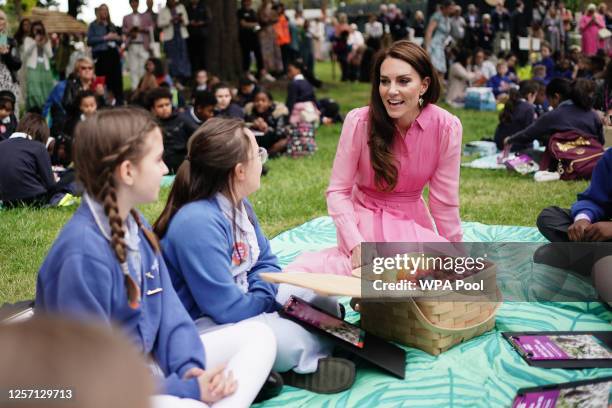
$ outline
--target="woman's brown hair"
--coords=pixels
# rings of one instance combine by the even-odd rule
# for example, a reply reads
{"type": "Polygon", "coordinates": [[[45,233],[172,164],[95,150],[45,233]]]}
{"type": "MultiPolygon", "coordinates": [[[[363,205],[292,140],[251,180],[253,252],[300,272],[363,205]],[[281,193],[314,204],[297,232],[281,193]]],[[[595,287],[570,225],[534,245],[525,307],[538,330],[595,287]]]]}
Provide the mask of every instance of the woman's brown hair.
{"type": "Polygon", "coordinates": [[[237,164],[248,161],[251,143],[245,132],[245,124],[241,119],[217,118],[208,119],[193,135],[188,142],[188,152],[186,160],[182,163],[177,172],[175,180],[164,209],[154,225],[154,230],[159,237],[163,237],[166,233],[171,220],[181,207],[193,201],[210,198],[220,192],[227,192],[233,196],[233,179],[234,169],[237,164]]]}
{"type": "MultiPolygon", "coordinates": [[[[103,205],[104,211],[109,220],[111,232],[111,246],[122,267],[125,277],[131,307],[137,305],[140,294],[127,269],[127,253],[122,219],[119,215],[114,171],[121,163],[128,160],[136,164],[144,157],[147,137],[157,126],[156,122],[148,112],[138,108],[127,107],[108,110],[101,110],[76,126],[75,133],[75,139],[73,153],[77,178],[89,194],[103,205]]],[[[147,234],[148,239],[156,250],[160,249],[152,234],[147,234]]],[[[138,224],[142,226],[138,213],[132,209],[131,214],[138,224]]]]}
{"type": "Polygon", "coordinates": [[[369,136],[370,158],[375,174],[375,183],[377,188],[382,191],[391,191],[396,187],[398,172],[395,162],[396,160],[391,150],[396,130],[393,119],[388,115],[379,91],[381,65],[387,57],[401,60],[409,64],[419,75],[421,79],[430,78],[430,83],[426,92],[422,95],[423,103],[423,108],[430,103],[436,103],[440,95],[440,83],[436,72],[426,51],[418,45],[408,40],[401,40],[392,44],[390,48],[380,51],[373,66],[371,96],[369,107],[369,136]]]}

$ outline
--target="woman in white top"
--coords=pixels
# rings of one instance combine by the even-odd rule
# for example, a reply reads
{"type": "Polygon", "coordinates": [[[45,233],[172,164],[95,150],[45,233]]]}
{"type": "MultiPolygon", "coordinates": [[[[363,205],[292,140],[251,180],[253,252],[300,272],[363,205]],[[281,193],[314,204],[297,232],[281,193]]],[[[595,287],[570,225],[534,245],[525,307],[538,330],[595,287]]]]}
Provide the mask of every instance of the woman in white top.
{"type": "Polygon", "coordinates": [[[448,86],[445,101],[452,106],[460,106],[464,101],[467,87],[475,80],[482,76],[482,74],[478,72],[474,72],[469,69],[471,64],[472,56],[470,51],[462,48],[458,53],[453,64],[450,67],[448,82],[448,86]]]}

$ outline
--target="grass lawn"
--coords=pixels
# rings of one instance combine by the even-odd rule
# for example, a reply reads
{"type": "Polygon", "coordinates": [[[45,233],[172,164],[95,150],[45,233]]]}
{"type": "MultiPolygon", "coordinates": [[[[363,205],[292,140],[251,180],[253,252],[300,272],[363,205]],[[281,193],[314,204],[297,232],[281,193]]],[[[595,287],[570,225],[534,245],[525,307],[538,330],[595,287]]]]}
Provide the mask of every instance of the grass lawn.
{"type": "MultiPolygon", "coordinates": [[[[298,160],[283,158],[269,162],[270,173],[262,179],[262,187],[251,199],[266,233],[271,237],[315,217],[326,215],[324,192],[327,186],[341,125],[319,128],[317,139],[319,150],[313,157],[298,160]]],[[[494,224],[535,226],[535,220],[540,210],[549,205],[570,206],[577,194],[587,186],[586,182],[535,183],[531,177],[523,177],[502,171],[489,171],[474,169],[461,169],[461,216],[463,220],[494,224]]],[[[20,210],[0,211],[0,304],[34,297],[37,271],[47,251],[62,226],[70,217],[75,208],[55,208],[40,210],[24,209],[20,210]]],[[[344,114],[353,108],[368,104],[369,84],[346,84],[332,81],[332,72],[330,64],[318,64],[318,76],[326,83],[324,89],[318,91],[318,97],[333,97],[339,102],[344,114]]],[[[452,110],[462,121],[464,133],[464,143],[492,135],[497,123],[496,113],[452,110]]],[[[158,202],[144,207],[143,212],[152,223],[161,211],[169,190],[164,188],[158,202]]],[[[278,99],[284,100],[284,92],[277,86],[273,92],[278,99]]],[[[339,69],[335,76],[339,79],[339,69]]]]}

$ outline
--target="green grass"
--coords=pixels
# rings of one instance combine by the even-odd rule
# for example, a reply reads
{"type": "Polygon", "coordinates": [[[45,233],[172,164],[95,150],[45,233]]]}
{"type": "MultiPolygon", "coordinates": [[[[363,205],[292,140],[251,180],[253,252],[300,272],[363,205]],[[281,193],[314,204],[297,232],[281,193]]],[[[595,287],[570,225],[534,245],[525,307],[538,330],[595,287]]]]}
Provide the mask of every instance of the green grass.
{"type": "MultiPolygon", "coordinates": [[[[298,160],[282,158],[269,162],[270,173],[262,179],[262,188],[251,199],[265,231],[270,237],[318,216],[326,215],[324,192],[327,185],[341,125],[319,128],[317,139],[319,150],[313,157],[298,160]]],[[[535,183],[531,177],[523,177],[502,171],[489,171],[474,169],[461,169],[460,203],[462,220],[494,224],[534,226],[537,215],[542,208],[549,205],[569,206],[587,184],[582,182],[535,183]]],[[[34,297],[36,273],[46,253],[61,227],[70,217],[75,208],[54,208],[41,210],[20,209],[0,212],[0,303],[34,297]]],[[[318,74],[327,85],[317,93],[319,97],[329,96],[334,98],[341,104],[343,114],[356,107],[368,104],[369,84],[344,84],[331,81],[331,66],[327,64],[318,64],[318,74]]],[[[452,110],[462,121],[464,132],[464,143],[492,135],[497,123],[496,113],[452,110]]],[[[143,207],[144,215],[152,222],[160,212],[166,200],[168,190],[164,188],[158,202],[143,207]]],[[[285,100],[281,83],[271,89],[277,98],[285,100]]]]}

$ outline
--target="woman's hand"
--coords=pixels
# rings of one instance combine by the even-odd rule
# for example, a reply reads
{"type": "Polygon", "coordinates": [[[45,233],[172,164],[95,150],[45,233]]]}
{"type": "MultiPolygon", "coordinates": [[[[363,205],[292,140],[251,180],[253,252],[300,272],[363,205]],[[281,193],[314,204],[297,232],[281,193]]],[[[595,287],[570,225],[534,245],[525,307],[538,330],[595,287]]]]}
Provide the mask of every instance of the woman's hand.
{"type": "Polygon", "coordinates": [[[113,32],[110,32],[103,37],[104,40],[109,41],[116,41],[120,39],[120,37],[117,33],[113,32]]]}
{"type": "MultiPolygon", "coordinates": [[[[225,364],[222,364],[209,370],[202,370],[203,372],[197,377],[200,388],[201,401],[208,404],[214,403],[234,393],[237,388],[237,381],[233,378],[233,374],[230,370],[227,375],[224,372],[225,364]]],[[[194,369],[190,369],[186,375],[189,373],[194,369]]]]}
{"type": "Polygon", "coordinates": [[[362,266],[361,259],[361,244],[359,244],[353,248],[351,252],[351,268],[354,269],[359,267],[362,266]]]}
{"type": "Polygon", "coordinates": [[[351,252],[351,268],[355,269],[373,262],[374,258],[378,256],[375,244],[371,243],[365,246],[365,252],[361,252],[364,251],[363,244],[359,244],[355,246],[351,252]]]}
{"type": "Polygon", "coordinates": [[[8,53],[9,51],[9,47],[6,45],[1,45],[0,48],[0,55],[3,55],[8,53]]]}
{"type": "Polygon", "coordinates": [[[508,137],[504,138],[503,142],[504,146],[509,146],[511,144],[510,140],[510,136],[506,136],[508,137]]]}

